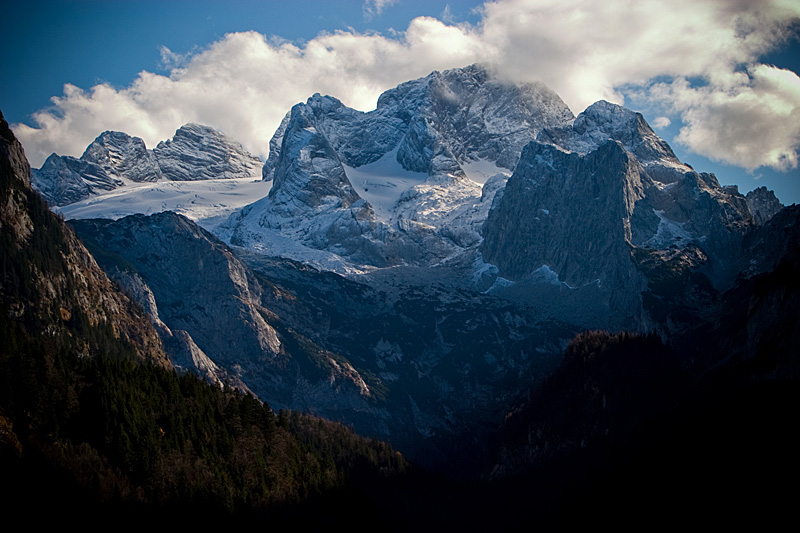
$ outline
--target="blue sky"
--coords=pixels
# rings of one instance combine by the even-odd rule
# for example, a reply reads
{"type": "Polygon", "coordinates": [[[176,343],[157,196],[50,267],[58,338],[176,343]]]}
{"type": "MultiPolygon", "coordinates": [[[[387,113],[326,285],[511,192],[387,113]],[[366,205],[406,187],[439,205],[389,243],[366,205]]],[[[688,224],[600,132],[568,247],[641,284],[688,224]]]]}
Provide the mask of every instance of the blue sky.
{"type": "Polygon", "coordinates": [[[107,1],[29,1],[5,4],[0,25],[4,38],[0,108],[22,142],[35,167],[51,152],[76,156],[104,129],[116,129],[143,137],[148,146],[168,137],[184,122],[199,121],[221,129],[263,156],[270,136],[289,107],[316,92],[334,95],[348,105],[368,111],[383,90],[430,72],[480,61],[496,64],[499,73],[516,81],[542,80],[559,93],[576,114],[601,97],[640,111],[683,160],[699,171],[714,172],[722,184],[738,184],[743,193],[762,185],[774,190],[784,204],[800,202],[800,172],[797,163],[800,140],[800,44],[800,2],[781,0],[720,0],[659,2],[594,2],[590,0],[501,0],[496,2],[378,1],[107,1]]]}

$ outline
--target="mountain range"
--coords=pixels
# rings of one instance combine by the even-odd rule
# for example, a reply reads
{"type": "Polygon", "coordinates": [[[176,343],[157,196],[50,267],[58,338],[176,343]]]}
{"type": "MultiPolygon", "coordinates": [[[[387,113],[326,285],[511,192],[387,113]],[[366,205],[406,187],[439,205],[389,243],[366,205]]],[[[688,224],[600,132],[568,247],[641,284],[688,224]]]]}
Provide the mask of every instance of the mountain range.
{"type": "MultiPolygon", "coordinates": [[[[710,390],[729,400],[737,389],[757,382],[791,390],[798,377],[800,345],[796,277],[800,246],[800,210],[784,206],[764,187],[746,194],[682,163],[639,113],[602,100],[575,116],[557,95],[542,84],[514,84],[497,77],[488,66],[474,65],[428,75],[385,92],[372,112],[352,110],[333,97],[316,94],[289,110],[269,144],[269,157],[264,164],[222,133],[192,123],[179,129],[174,138],[149,151],[140,139],[118,132],[103,132],[79,158],[53,155],[30,178],[44,198],[66,216],[98,265],[141,309],[173,367],[252,393],[275,409],[303,411],[350,425],[359,433],[387,440],[419,465],[470,479],[555,479],[554,464],[580,456],[577,465],[616,464],[609,453],[663,453],[641,434],[659,419],[678,436],[688,431],[675,414],[695,408],[718,413],[706,400],[710,390]],[[140,213],[121,217],[119,198],[144,198],[143,182],[165,190],[177,183],[194,198],[181,204],[182,214],[163,210],[169,202],[142,200],[140,213]],[[195,188],[210,180],[226,180],[232,188],[251,187],[257,198],[231,206],[195,188]],[[80,219],[81,209],[107,218],[80,219]],[[592,329],[626,333],[583,333],[592,329]]],[[[779,399],[795,402],[791,391],[779,399]]]]}

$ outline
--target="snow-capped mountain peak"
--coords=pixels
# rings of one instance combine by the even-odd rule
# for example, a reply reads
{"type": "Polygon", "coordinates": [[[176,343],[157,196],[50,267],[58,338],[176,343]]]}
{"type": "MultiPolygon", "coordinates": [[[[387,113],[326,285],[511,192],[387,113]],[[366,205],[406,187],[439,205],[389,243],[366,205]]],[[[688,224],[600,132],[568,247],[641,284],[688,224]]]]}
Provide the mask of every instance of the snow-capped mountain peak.
{"type": "Polygon", "coordinates": [[[41,168],[32,170],[32,178],[34,185],[52,206],[65,206],[113,190],[128,183],[166,181],[178,181],[243,178],[257,175],[261,162],[258,158],[247,152],[241,145],[210,127],[196,124],[188,124],[178,129],[173,139],[159,143],[154,150],[148,150],[141,139],[121,132],[105,131],[89,145],[80,159],[52,154],[41,168]]]}

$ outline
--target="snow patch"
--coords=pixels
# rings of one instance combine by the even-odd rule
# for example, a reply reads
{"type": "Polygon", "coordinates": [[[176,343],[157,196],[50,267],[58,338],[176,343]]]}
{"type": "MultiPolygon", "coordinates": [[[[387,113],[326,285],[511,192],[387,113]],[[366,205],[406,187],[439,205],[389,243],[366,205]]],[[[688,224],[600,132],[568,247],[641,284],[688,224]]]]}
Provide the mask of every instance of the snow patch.
{"type": "Polygon", "coordinates": [[[493,161],[481,159],[474,161],[461,164],[461,168],[469,179],[481,185],[485,184],[488,179],[498,174],[504,174],[507,178],[511,176],[512,172],[505,168],[499,166],[493,161]]]}
{"type": "Polygon", "coordinates": [[[376,161],[372,163],[358,167],[352,167],[342,164],[348,179],[360,197],[365,199],[371,206],[373,211],[380,220],[387,222],[392,218],[394,208],[403,193],[414,186],[424,184],[428,176],[424,173],[406,171],[397,161],[397,147],[376,161]]]}
{"type": "Polygon", "coordinates": [[[654,210],[654,212],[660,219],[658,228],[655,235],[645,242],[645,245],[656,248],[665,248],[673,245],[682,248],[687,244],[694,240],[691,234],[683,228],[686,223],[679,223],[666,217],[664,210],[654,210]]]}
{"type": "Polygon", "coordinates": [[[94,218],[117,219],[133,214],[151,214],[167,211],[173,211],[193,220],[206,229],[213,232],[216,227],[227,219],[231,213],[266,196],[271,186],[270,182],[262,182],[258,176],[246,177],[247,178],[186,181],[134,182],[126,180],[125,186],[104,193],[69,205],[53,208],[54,212],[61,213],[66,219],[79,219],[94,218]]]}

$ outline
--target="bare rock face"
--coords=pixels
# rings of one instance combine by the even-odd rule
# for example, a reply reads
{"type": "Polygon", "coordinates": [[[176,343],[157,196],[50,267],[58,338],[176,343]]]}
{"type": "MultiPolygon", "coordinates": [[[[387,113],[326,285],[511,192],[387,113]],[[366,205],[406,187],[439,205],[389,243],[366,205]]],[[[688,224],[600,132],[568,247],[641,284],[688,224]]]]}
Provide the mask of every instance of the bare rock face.
{"type": "Polygon", "coordinates": [[[121,132],[107,131],[97,137],[93,143],[88,146],[81,158],[84,161],[98,165],[108,174],[113,177],[125,179],[135,182],[153,182],[164,178],[157,160],[152,151],[148,151],[143,140],[137,137],[133,137],[121,132]]]}
{"type": "Polygon", "coordinates": [[[645,189],[653,185],[636,159],[617,142],[609,141],[587,155],[564,152],[552,145],[532,143],[525,149],[515,172],[510,179],[502,196],[493,207],[484,226],[484,239],[481,249],[484,260],[497,266],[501,276],[516,281],[539,278],[544,283],[561,284],[574,289],[592,285],[603,294],[609,305],[615,312],[631,314],[645,281],[637,272],[632,257],[633,226],[637,205],[645,196],[645,189]]]}
{"type": "Polygon", "coordinates": [[[224,179],[248,177],[257,175],[262,164],[260,160],[248,152],[239,144],[213,128],[196,124],[187,124],[178,129],[171,140],[161,142],[153,150],[161,171],[166,179],[176,181],[183,181],[207,179],[224,179]]]}
{"type": "Polygon", "coordinates": [[[747,202],[753,215],[756,225],[763,225],[784,207],[775,196],[773,191],[772,191],[763,186],[755,189],[746,195],[747,202]]]}
{"type": "Polygon", "coordinates": [[[337,206],[347,208],[360,199],[350,183],[338,156],[325,135],[319,131],[319,125],[312,106],[298,106],[294,107],[283,141],[282,155],[277,164],[273,186],[269,195],[277,206],[287,206],[291,203],[300,210],[317,208],[333,199],[337,202],[337,206]]]}
{"type": "Polygon", "coordinates": [[[496,78],[484,66],[474,65],[468,67],[433,73],[424,78],[403,84],[381,96],[377,108],[394,109],[393,114],[398,117],[408,116],[408,133],[404,138],[398,153],[398,159],[406,169],[435,173],[436,168],[431,165],[436,154],[445,153],[457,163],[479,160],[495,161],[497,165],[513,171],[523,147],[545,128],[564,126],[572,122],[574,117],[569,109],[556,94],[542,84],[515,85],[496,78]]]}
{"type": "Polygon", "coordinates": [[[99,165],[69,156],[59,156],[51,154],[41,168],[32,170],[32,184],[47,202],[51,205],[66,205],[120,187],[124,182],[112,177],[99,165]]]}
{"type": "Polygon", "coordinates": [[[111,252],[124,256],[126,261],[134,265],[137,273],[156,297],[159,318],[171,329],[187,330],[205,351],[212,347],[219,360],[226,362],[235,361],[239,351],[264,352],[274,356],[281,348],[272,328],[265,322],[253,304],[258,301],[260,287],[227,248],[187,219],[169,212],[151,216],[133,215],[116,222],[95,220],[91,221],[76,221],[75,226],[86,239],[111,252]]]}
{"type": "Polygon", "coordinates": [[[382,265],[386,263],[385,253],[367,237],[381,230],[370,207],[356,192],[348,179],[339,156],[322,130],[317,111],[331,107],[338,109],[344,108],[337,100],[316,96],[312,98],[314,105],[298,105],[293,108],[285,130],[282,134],[282,148],[273,169],[273,185],[267,197],[246,207],[227,223],[231,228],[230,242],[234,244],[252,244],[264,238],[263,231],[272,231],[316,249],[337,249],[344,255],[354,256],[365,262],[382,265]]]}
{"type": "Polygon", "coordinates": [[[34,169],[32,173],[34,187],[43,195],[50,205],[63,206],[124,186],[126,182],[152,182],[162,180],[184,181],[193,180],[241,178],[258,175],[261,160],[247,152],[243,147],[212,128],[195,124],[188,124],[178,129],[172,140],[161,142],[154,150],[147,150],[142,139],[120,132],[106,131],[96,138],[87,148],[81,158],[52,154],[40,169],[34,169]]]}
{"type": "Polygon", "coordinates": [[[664,142],[656,140],[640,115],[603,103],[577,121],[573,130],[564,129],[542,135],[549,143],[534,142],[527,146],[502,195],[496,199],[483,228],[484,241],[480,247],[484,260],[497,266],[501,277],[516,281],[562,284],[573,290],[593,288],[595,299],[580,306],[608,308],[608,316],[631,317],[630,324],[651,327],[642,321],[642,296],[653,279],[660,279],[666,274],[652,265],[661,264],[669,273],[697,271],[717,290],[725,290],[735,281],[743,238],[754,224],[746,199],[734,189],[721,187],[712,174],[699,174],[678,163],[664,142]],[[557,141],[574,150],[568,151],[552,142],[557,141]],[[605,124],[598,117],[609,118],[605,124]]]}
{"type": "Polygon", "coordinates": [[[73,223],[83,239],[102,250],[107,270],[127,270],[126,276],[140,279],[145,286],[136,291],[143,296],[151,316],[163,324],[161,330],[174,364],[195,371],[212,379],[239,383],[276,407],[298,406],[300,391],[313,389],[323,405],[333,410],[344,404],[353,409],[369,410],[370,391],[359,375],[346,360],[319,348],[308,348],[314,344],[282,325],[277,316],[264,306],[265,290],[251,270],[238,260],[226,245],[186,218],[171,212],[163,212],[152,216],[134,215],[116,221],[96,220],[78,220],[73,223]]]}
{"type": "Polygon", "coordinates": [[[641,167],[618,143],[608,142],[585,157],[563,152],[552,146],[535,143],[527,148],[515,173],[509,181],[501,201],[491,212],[485,228],[484,257],[498,266],[509,279],[520,279],[545,265],[558,274],[560,280],[572,286],[589,284],[619,269],[618,260],[630,255],[631,220],[636,202],[642,198],[641,167]]]}
{"type": "Polygon", "coordinates": [[[605,101],[597,101],[577,116],[572,124],[564,127],[545,130],[539,137],[539,141],[555,144],[567,150],[583,153],[591,152],[610,139],[618,141],[645,166],[655,163],[678,166],[688,168],[681,164],[667,143],[652,130],[641,114],[605,101]]]}
{"type": "Polygon", "coordinates": [[[98,336],[108,335],[131,347],[138,357],[169,367],[160,338],[139,307],[115,287],[90,254],[66,224],[49,211],[39,195],[31,188],[30,169],[21,146],[0,115],[0,211],[0,237],[2,244],[4,269],[0,281],[0,303],[6,317],[23,325],[31,335],[65,336],[73,341],[75,350],[90,355],[101,353],[106,347],[96,345],[98,336]],[[92,331],[103,331],[99,335],[92,331]]]}

